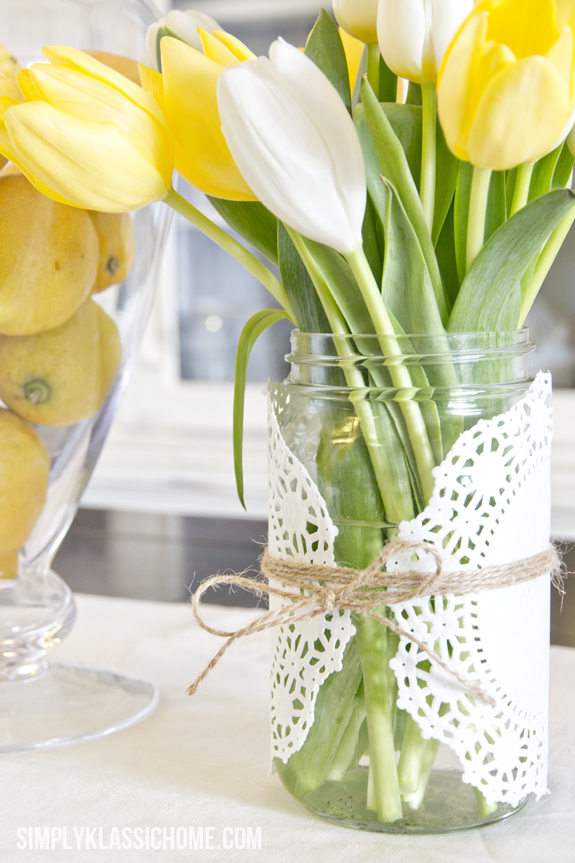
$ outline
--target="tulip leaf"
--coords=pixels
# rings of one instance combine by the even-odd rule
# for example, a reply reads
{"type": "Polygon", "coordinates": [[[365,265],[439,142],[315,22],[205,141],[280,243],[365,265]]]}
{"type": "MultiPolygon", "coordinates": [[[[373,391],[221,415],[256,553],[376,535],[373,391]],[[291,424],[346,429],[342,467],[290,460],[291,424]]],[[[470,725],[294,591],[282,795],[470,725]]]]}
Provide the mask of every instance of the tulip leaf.
{"type": "Polygon", "coordinates": [[[383,103],[381,106],[404,151],[415,184],[419,188],[421,172],[422,135],[422,110],[420,106],[416,106],[391,103],[383,103]]]}
{"type": "Polygon", "coordinates": [[[327,246],[304,237],[290,230],[290,235],[296,242],[296,246],[314,283],[321,294],[327,290],[335,301],[346,321],[351,332],[357,334],[373,334],[373,324],[357,282],[349,265],[339,253],[327,246]]]}
{"type": "Polygon", "coordinates": [[[283,284],[291,306],[294,312],[298,328],[304,332],[327,333],[331,332],[328,320],[310,277],[287,231],[282,223],[278,221],[278,246],[280,271],[283,284]]]}
{"type": "Polygon", "coordinates": [[[278,265],[277,230],[277,218],[258,201],[233,201],[207,196],[210,202],[230,227],[273,263],[278,265]]]}
{"type": "Polygon", "coordinates": [[[454,234],[455,254],[459,283],[462,283],[466,273],[467,235],[471,189],[473,174],[473,166],[466,162],[460,162],[454,198],[454,234]]]}
{"type": "Polygon", "coordinates": [[[505,182],[505,171],[494,171],[491,176],[485,220],[484,239],[486,243],[492,235],[507,219],[506,193],[505,182]]]}
{"type": "Polygon", "coordinates": [[[422,94],[422,90],[421,85],[414,82],[410,82],[409,84],[406,101],[406,104],[413,105],[422,106],[423,101],[422,94]]]}
{"type": "MultiPolygon", "coordinates": [[[[421,201],[404,152],[400,142],[368,82],[364,81],[362,88],[363,104],[370,136],[380,167],[382,175],[392,183],[397,191],[408,217],[414,228],[430,274],[432,284],[442,321],[446,322],[448,315],[447,302],[430,233],[426,223],[421,201]]],[[[358,105],[354,112],[359,115],[358,105]]]]}
{"type": "Polygon", "coordinates": [[[528,199],[529,201],[550,191],[552,187],[554,174],[561,151],[562,147],[560,146],[551,152],[538,161],[534,166],[530,184],[528,199]]]}
{"type": "Polygon", "coordinates": [[[517,175],[517,168],[514,168],[506,172],[506,192],[507,212],[510,213],[511,211],[515,188],[516,179],[517,175]]]}
{"type": "Polygon", "coordinates": [[[382,232],[380,230],[380,223],[377,212],[368,194],[362,230],[363,249],[375,279],[379,285],[381,281],[383,268],[383,257],[384,245],[382,232]]]}
{"type": "Polygon", "coordinates": [[[440,123],[436,123],[436,167],[437,179],[435,193],[435,202],[432,238],[434,245],[436,245],[454,196],[458,175],[460,162],[451,152],[447,146],[440,123]]]}
{"type": "Polygon", "coordinates": [[[233,442],[234,464],[237,491],[239,499],[244,509],[246,509],[244,499],[243,460],[243,439],[245,392],[248,363],[252,348],[259,337],[267,328],[281,319],[289,317],[285,311],[278,309],[265,309],[259,311],[248,320],[241,333],[238,344],[236,356],[233,411],[233,442]]]}
{"type": "Polygon", "coordinates": [[[521,297],[521,281],[532,261],[553,231],[575,206],[575,191],[557,189],[532,201],[520,210],[495,232],[479,253],[462,284],[448,324],[448,332],[464,332],[508,330],[517,328],[520,315],[521,297]]]}
{"type": "Polygon", "coordinates": [[[553,188],[557,188],[566,187],[570,180],[573,171],[573,167],[575,163],[575,159],[571,153],[566,143],[565,142],[559,156],[553,177],[553,188]]]}
{"type": "Polygon", "coordinates": [[[351,112],[351,94],[349,76],[345,51],[337,25],[333,19],[325,10],[321,9],[315,24],[308,38],[304,52],[321,70],[336,89],[347,109],[351,112]]]}
{"type": "Polygon", "coordinates": [[[452,307],[454,305],[459,291],[460,285],[457,269],[455,254],[454,215],[454,201],[451,206],[443,225],[436,247],[436,253],[444,285],[452,307]]]}
{"type": "Polygon", "coordinates": [[[397,96],[397,75],[390,70],[382,56],[380,56],[379,67],[379,100],[383,103],[395,103],[397,96]]]}

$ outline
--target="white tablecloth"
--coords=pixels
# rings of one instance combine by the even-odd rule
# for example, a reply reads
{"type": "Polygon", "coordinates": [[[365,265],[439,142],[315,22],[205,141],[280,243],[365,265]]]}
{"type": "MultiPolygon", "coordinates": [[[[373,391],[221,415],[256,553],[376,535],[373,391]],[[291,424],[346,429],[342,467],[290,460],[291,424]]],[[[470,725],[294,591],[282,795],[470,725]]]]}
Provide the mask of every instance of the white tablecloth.
{"type": "MultiPolygon", "coordinates": [[[[83,596],[78,596],[79,618],[69,639],[54,651],[54,658],[78,661],[117,670],[155,682],[162,694],[158,711],[143,724],[113,736],[77,747],[0,757],[0,860],[28,862],[104,860],[108,863],[185,860],[252,861],[264,863],[381,861],[387,863],[546,863],[575,862],[575,649],[552,648],[550,795],[505,822],[470,832],[420,837],[363,833],[330,825],[310,814],[284,790],[278,778],[270,774],[268,663],[268,634],[255,635],[234,646],[193,699],[185,696],[185,689],[222,642],[197,628],[189,606],[83,596]],[[72,828],[102,828],[100,844],[115,843],[113,828],[166,828],[166,850],[84,850],[77,850],[72,828]],[[28,827],[67,827],[71,849],[18,850],[19,837],[28,836],[28,827]],[[204,838],[214,849],[170,850],[171,827],[180,828],[203,828],[204,838]],[[241,846],[251,827],[255,841],[261,827],[261,850],[225,848],[222,843],[241,846]]],[[[253,617],[253,610],[207,607],[206,618],[214,625],[235,628],[253,617]]],[[[158,830],[149,837],[156,845],[162,841],[158,830]]]]}

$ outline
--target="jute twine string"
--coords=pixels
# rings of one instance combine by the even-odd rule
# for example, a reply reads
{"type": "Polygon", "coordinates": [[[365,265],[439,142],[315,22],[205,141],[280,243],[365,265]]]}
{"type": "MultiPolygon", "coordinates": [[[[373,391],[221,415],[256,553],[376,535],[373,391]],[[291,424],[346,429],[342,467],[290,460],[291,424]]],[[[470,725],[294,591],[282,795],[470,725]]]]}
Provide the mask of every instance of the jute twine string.
{"type": "Polygon", "coordinates": [[[550,573],[554,584],[561,590],[561,561],[553,544],[543,552],[515,562],[473,570],[443,571],[443,556],[438,549],[424,541],[395,537],[385,544],[377,558],[364,570],[278,560],[265,549],[261,562],[262,573],[269,579],[269,583],[240,575],[217,575],[202,582],[194,594],[193,611],[198,623],[206,632],[228,639],[187,691],[191,696],[236,640],[277,626],[286,625],[343,610],[359,613],[379,622],[397,634],[409,640],[472,694],[494,707],[496,701],[477,684],[464,677],[415,636],[375,610],[421,597],[454,594],[460,595],[498,589],[530,581],[550,573]],[[239,586],[259,595],[264,593],[282,598],[283,606],[267,612],[246,626],[234,631],[226,631],[210,627],[199,614],[202,595],[211,587],[224,584],[239,586]],[[412,553],[423,551],[432,556],[436,567],[433,572],[399,571],[382,571],[383,567],[403,552],[412,553]]]}

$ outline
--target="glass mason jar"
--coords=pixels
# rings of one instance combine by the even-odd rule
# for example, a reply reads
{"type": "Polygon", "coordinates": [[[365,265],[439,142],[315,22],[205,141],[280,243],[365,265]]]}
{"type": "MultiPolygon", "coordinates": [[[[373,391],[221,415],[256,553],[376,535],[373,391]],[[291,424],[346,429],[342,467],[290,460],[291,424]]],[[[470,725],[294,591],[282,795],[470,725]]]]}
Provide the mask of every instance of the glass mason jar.
{"type": "MultiPolygon", "coordinates": [[[[270,554],[284,560],[366,569],[389,539],[397,535],[435,544],[449,570],[473,569],[519,560],[546,550],[549,540],[550,377],[529,378],[530,337],[523,331],[437,336],[399,336],[386,342],[375,336],[292,335],[291,372],[284,384],[270,389],[270,554]]],[[[272,731],[275,768],[287,790],[320,817],[349,827],[388,832],[445,832],[495,822],[519,810],[531,792],[539,797],[546,792],[546,754],[549,628],[549,578],[544,575],[525,584],[473,594],[426,597],[386,606],[384,594],[378,612],[402,628],[405,638],[357,611],[346,610],[276,629],[272,677],[272,731]],[[493,699],[493,704],[476,696],[410,642],[410,633],[493,699]]],[[[390,568],[431,570],[425,554],[405,553],[390,568]]]]}
{"type": "MultiPolygon", "coordinates": [[[[48,651],[66,637],[75,619],[75,604],[69,588],[49,567],[75,515],[83,491],[96,464],[136,356],[158,282],[160,256],[171,212],[162,202],[128,214],[101,214],[56,203],[38,193],[20,172],[0,173],[0,298],[0,704],[0,752],[59,746],[94,738],[128,726],[148,715],[157,702],[157,691],[151,684],[101,670],[47,662],[48,651]]],[[[145,0],[5,0],[0,7],[0,26],[4,42],[23,67],[43,59],[42,46],[60,44],[94,52],[97,58],[136,78],[138,61],[144,52],[147,27],[157,19],[154,7],[145,0]]]]}

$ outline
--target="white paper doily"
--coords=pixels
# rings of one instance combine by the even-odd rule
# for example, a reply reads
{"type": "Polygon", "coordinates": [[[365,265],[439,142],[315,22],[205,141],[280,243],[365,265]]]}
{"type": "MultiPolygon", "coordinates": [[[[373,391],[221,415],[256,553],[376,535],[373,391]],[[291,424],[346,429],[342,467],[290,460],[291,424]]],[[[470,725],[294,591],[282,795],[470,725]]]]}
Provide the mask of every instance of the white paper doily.
{"type": "MultiPolygon", "coordinates": [[[[489,803],[503,801],[515,806],[530,791],[541,797],[547,786],[547,704],[549,652],[549,579],[545,577],[518,586],[460,597],[452,595],[393,606],[398,623],[496,699],[495,708],[469,696],[453,678],[429,660],[413,643],[401,637],[398,653],[391,663],[399,685],[398,705],[414,716],[424,736],[442,740],[457,753],[463,768],[463,780],[480,789],[489,803]]],[[[550,376],[539,374],[523,399],[512,410],[490,420],[481,420],[459,438],[443,462],[434,471],[435,489],[427,508],[416,518],[400,525],[400,535],[428,541],[442,550],[448,568],[472,568],[514,561],[545,550],[549,541],[550,447],[552,432],[550,376]]],[[[340,670],[343,652],[354,631],[348,612],[342,612],[331,621],[315,620],[278,630],[272,668],[272,727],[274,755],[285,761],[302,746],[313,721],[315,700],[321,683],[333,671],[340,670]]],[[[334,563],[333,541],[337,533],[324,501],[309,474],[284,443],[277,420],[285,410],[283,387],[272,393],[269,427],[270,469],[270,552],[280,558],[327,564],[334,563]]],[[[431,562],[423,552],[416,563],[398,558],[391,566],[432,570],[431,562]]]]}

